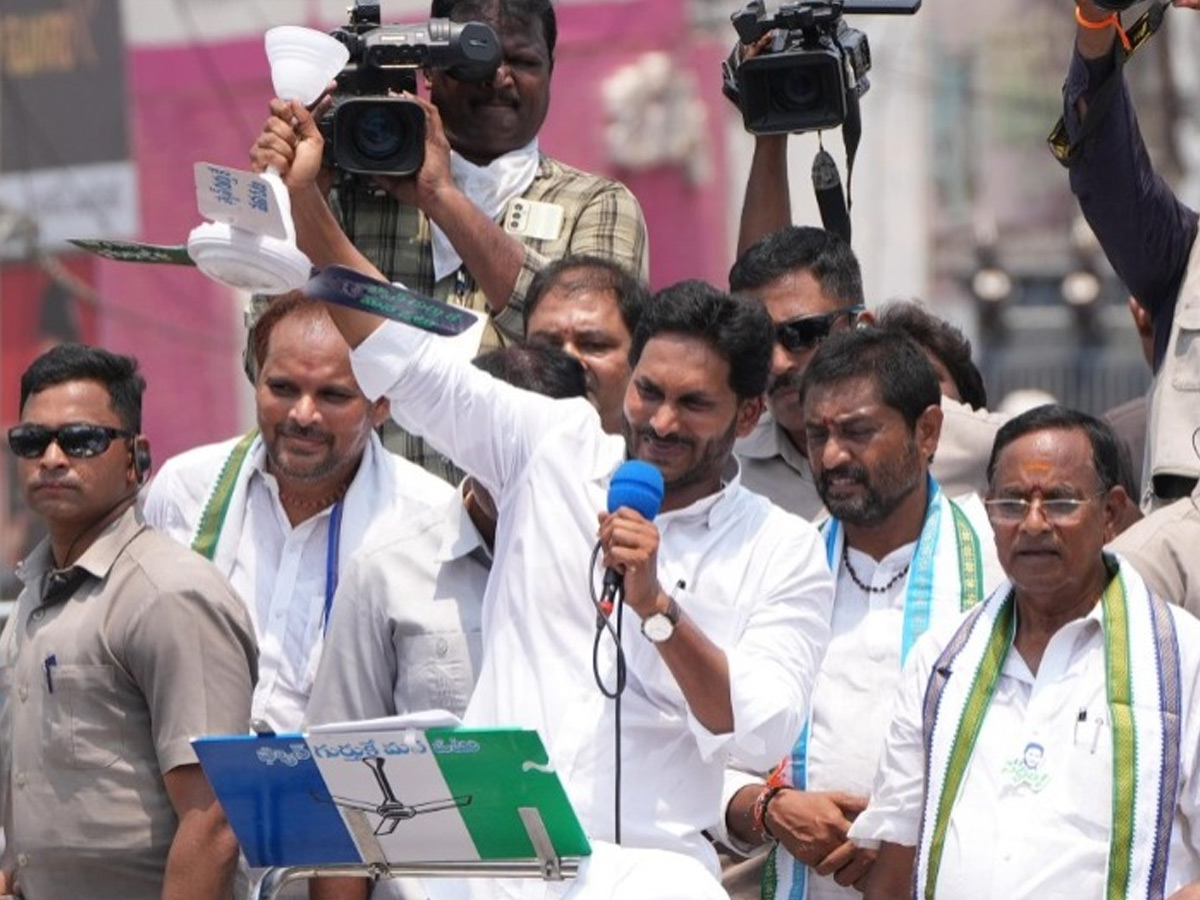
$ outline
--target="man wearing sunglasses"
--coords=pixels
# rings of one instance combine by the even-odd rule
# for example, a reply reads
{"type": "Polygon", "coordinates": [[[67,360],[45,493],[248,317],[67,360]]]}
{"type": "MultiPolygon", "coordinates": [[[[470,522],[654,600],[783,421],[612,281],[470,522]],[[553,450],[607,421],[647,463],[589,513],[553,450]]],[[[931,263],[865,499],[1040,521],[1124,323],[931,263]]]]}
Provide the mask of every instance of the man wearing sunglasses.
{"type": "Polygon", "coordinates": [[[21,422],[7,433],[27,504],[45,522],[49,534],[18,567],[24,587],[0,640],[0,799],[6,843],[0,892],[35,897],[86,897],[107,900],[230,897],[238,845],[190,746],[192,736],[243,731],[248,717],[257,656],[252,627],[240,601],[214,566],[147,526],[136,512],[137,493],[150,465],[147,441],[140,433],[143,380],[131,358],[68,343],[42,354],[21,377],[21,422]]]}
{"type": "Polygon", "coordinates": [[[989,465],[988,513],[1007,581],[962,620],[931,628],[915,645],[905,671],[868,807],[851,826],[850,836],[859,846],[882,844],[866,885],[866,900],[935,896],[942,900],[987,900],[991,898],[1158,897],[1180,900],[1200,896],[1200,853],[1194,839],[1200,821],[1195,788],[1200,777],[1200,708],[1200,622],[1154,594],[1125,560],[1104,552],[1124,503],[1117,441],[1106,423],[1058,406],[1041,406],[1010,420],[999,431],[989,465]]]}
{"type": "Polygon", "coordinates": [[[784,508],[811,521],[820,515],[823,508],[805,452],[804,420],[799,387],[805,368],[822,341],[831,334],[872,318],[865,310],[860,266],[849,245],[836,235],[818,228],[789,226],[767,235],[744,252],[732,266],[729,285],[732,291],[752,296],[763,303],[776,329],[766,401],[770,417],[764,416],[755,431],[736,445],[746,487],[765,495],[784,508]]]}
{"type": "MultiPolygon", "coordinates": [[[[763,417],[755,431],[736,445],[746,485],[788,510],[811,520],[821,516],[823,508],[806,454],[799,384],[813,353],[829,335],[875,319],[865,308],[860,268],[852,249],[838,236],[817,227],[787,226],[762,237],[740,256],[730,271],[731,290],[758,298],[766,308],[777,330],[766,402],[771,415],[763,417]]],[[[938,454],[932,460],[932,472],[950,496],[982,492],[986,486],[983,470],[1000,418],[984,410],[974,410],[951,396],[943,396],[942,406],[945,418],[938,454]]],[[[946,364],[918,333],[913,335],[932,362],[946,364]]]]}

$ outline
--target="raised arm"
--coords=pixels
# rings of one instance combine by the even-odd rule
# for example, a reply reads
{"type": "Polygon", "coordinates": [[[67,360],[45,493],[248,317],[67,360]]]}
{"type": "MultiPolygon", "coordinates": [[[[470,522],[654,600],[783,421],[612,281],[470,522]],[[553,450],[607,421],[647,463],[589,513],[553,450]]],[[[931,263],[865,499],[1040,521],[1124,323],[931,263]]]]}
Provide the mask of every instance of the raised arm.
{"type": "Polygon", "coordinates": [[[792,224],[789,178],[787,164],[787,147],[788,135],[755,135],[754,150],[744,196],[740,220],[737,249],[738,256],[766,235],[792,224]]]}
{"type": "MultiPolygon", "coordinates": [[[[1162,355],[1171,315],[1197,229],[1197,214],[1179,201],[1164,180],[1154,171],[1141,135],[1132,101],[1121,73],[1115,70],[1115,27],[1095,28],[1081,25],[1077,28],[1076,51],[1064,94],[1068,132],[1074,140],[1086,126],[1091,129],[1071,165],[1070,181],[1084,214],[1114,268],[1134,296],[1150,311],[1156,322],[1156,366],[1162,355]],[[1089,105],[1098,88],[1109,78],[1121,79],[1108,110],[1095,110],[1100,119],[1088,123],[1089,105]]],[[[1110,14],[1090,0],[1079,0],[1078,16],[1091,23],[1104,22],[1110,14]]],[[[1200,8],[1200,0],[1177,0],[1176,5],[1200,8]]]]}
{"type": "MultiPolygon", "coordinates": [[[[374,278],[386,281],[386,277],[356,248],[342,230],[317,183],[324,149],[324,141],[311,113],[300,102],[275,99],[270,104],[271,114],[250,152],[252,167],[257,173],[272,169],[280,173],[289,192],[298,246],[318,268],[333,264],[343,265],[374,278]]],[[[349,345],[355,348],[383,323],[383,318],[368,313],[331,304],[328,311],[349,345]]]]}

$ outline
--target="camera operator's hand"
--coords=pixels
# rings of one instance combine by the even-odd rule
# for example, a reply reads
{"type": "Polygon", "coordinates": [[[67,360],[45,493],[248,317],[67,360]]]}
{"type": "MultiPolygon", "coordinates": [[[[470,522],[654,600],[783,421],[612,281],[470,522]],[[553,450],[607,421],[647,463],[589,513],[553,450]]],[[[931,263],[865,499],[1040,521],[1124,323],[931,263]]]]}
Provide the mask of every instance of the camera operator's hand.
{"type": "Polygon", "coordinates": [[[404,177],[380,176],[375,179],[384,189],[400,203],[417,207],[431,216],[434,201],[442,192],[459,190],[453,181],[450,165],[450,146],[439,111],[428,99],[407,92],[403,97],[421,107],[425,114],[425,130],[424,159],[420,169],[412,175],[404,177]]]}
{"type": "Polygon", "coordinates": [[[290,190],[298,191],[317,183],[321,171],[324,147],[324,142],[312,114],[298,101],[285,101],[275,97],[270,104],[271,115],[265,122],[261,133],[250,151],[252,170],[260,173],[270,168],[278,172],[290,190]]]}

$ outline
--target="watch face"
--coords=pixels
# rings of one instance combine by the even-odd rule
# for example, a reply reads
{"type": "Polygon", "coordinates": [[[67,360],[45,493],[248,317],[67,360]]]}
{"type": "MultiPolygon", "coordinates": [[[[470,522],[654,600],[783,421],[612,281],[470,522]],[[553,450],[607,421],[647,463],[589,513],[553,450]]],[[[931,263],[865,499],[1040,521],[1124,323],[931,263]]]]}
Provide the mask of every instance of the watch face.
{"type": "Polygon", "coordinates": [[[664,613],[656,613],[643,620],[642,627],[643,634],[651,641],[657,643],[667,640],[673,633],[675,625],[664,613]]]}

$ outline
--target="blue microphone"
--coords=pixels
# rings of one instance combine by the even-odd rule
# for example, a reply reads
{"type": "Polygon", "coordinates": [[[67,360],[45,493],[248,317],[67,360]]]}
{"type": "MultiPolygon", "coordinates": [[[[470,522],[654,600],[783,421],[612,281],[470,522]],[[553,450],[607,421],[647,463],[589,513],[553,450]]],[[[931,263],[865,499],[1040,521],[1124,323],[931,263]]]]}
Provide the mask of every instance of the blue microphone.
{"type": "MultiPolygon", "coordinates": [[[[662,474],[655,466],[640,460],[628,460],[619,466],[612,476],[607,497],[607,509],[611,514],[621,507],[633,509],[648,520],[653,520],[660,510],[665,490],[662,474]]],[[[610,568],[605,570],[600,604],[606,615],[611,612],[615,597],[623,582],[623,575],[617,570],[610,568]]]]}

